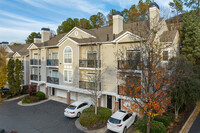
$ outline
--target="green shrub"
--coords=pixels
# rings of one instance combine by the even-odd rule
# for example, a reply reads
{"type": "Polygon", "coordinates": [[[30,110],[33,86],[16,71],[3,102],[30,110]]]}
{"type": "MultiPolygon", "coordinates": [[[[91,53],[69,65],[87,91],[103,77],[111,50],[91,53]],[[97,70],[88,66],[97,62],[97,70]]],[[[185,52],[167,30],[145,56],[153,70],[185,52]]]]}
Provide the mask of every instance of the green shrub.
{"type": "Polygon", "coordinates": [[[112,111],[110,109],[102,107],[98,107],[98,112],[96,116],[94,112],[95,111],[95,107],[91,107],[86,109],[85,109],[81,115],[79,121],[80,119],[80,124],[85,127],[94,127],[96,124],[96,126],[101,125],[105,125],[112,114],[112,111]]]}
{"type": "Polygon", "coordinates": [[[40,99],[38,97],[34,96],[27,96],[22,99],[22,103],[34,103],[40,101],[40,99]]]}
{"type": "MultiPolygon", "coordinates": [[[[166,129],[163,123],[156,121],[152,121],[150,128],[150,133],[166,133],[166,129]]],[[[145,118],[143,119],[141,121],[141,119],[136,122],[136,127],[138,131],[139,129],[142,133],[146,133],[147,125],[147,119],[145,118]]]]}
{"type": "Polygon", "coordinates": [[[169,126],[171,122],[171,118],[167,116],[163,115],[162,116],[160,115],[156,116],[154,118],[155,121],[162,122],[167,128],[169,126]]]}
{"type": "Polygon", "coordinates": [[[45,98],[45,94],[44,93],[39,91],[39,92],[36,93],[36,98],[37,96],[40,100],[44,100],[45,98]]]}
{"type": "Polygon", "coordinates": [[[25,96],[22,100],[22,103],[32,103],[31,100],[26,97],[25,96]]]}
{"type": "Polygon", "coordinates": [[[157,121],[153,121],[151,124],[150,132],[153,133],[166,133],[166,128],[163,123],[157,121]]]}

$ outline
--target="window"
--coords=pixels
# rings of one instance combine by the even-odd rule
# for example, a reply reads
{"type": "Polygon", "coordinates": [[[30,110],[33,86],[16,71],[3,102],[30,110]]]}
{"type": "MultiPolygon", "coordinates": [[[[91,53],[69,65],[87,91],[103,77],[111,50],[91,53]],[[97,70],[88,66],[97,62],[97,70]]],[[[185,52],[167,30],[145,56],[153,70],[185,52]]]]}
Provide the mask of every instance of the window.
{"type": "Polygon", "coordinates": [[[73,75],[72,70],[64,70],[64,81],[67,82],[71,83],[73,79],[73,75]]]}
{"type": "Polygon", "coordinates": [[[163,51],[163,59],[164,61],[168,61],[168,51],[163,51]]]}
{"type": "Polygon", "coordinates": [[[32,68],[32,74],[34,75],[38,75],[38,68],[32,68]]]}
{"type": "Polygon", "coordinates": [[[123,119],[123,121],[126,121],[130,116],[127,114],[123,119]]]}
{"type": "Polygon", "coordinates": [[[59,77],[58,72],[58,70],[52,70],[52,77],[58,78],[59,77]]]}
{"type": "Polygon", "coordinates": [[[52,59],[58,59],[58,53],[57,52],[53,52],[52,55],[52,59]]]}
{"type": "Polygon", "coordinates": [[[87,64],[88,62],[87,66],[90,67],[96,67],[97,65],[97,55],[96,51],[89,51],[87,54],[87,60],[88,60],[87,64]]]}
{"type": "Polygon", "coordinates": [[[33,53],[33,59],[38,59],[38,53],[33,53]]]}
{"type": "Polygon", "coordinates": [[[96,82],[95,76],[96,77],[95,73],[88,73],[88,82],[96,82]]]}
{"type": "Polygon", "coordinates": [[[72,63],[72,51],[71,47],[67,46],[64,51],[64,63],[72,63]]]}
{"type": "Polygon", "coordinates": [[[129,60],[138,60],[139,62],[140,58],[140,51],[138,50],[127,50],[126,55],[126,59],[129,60]]]}

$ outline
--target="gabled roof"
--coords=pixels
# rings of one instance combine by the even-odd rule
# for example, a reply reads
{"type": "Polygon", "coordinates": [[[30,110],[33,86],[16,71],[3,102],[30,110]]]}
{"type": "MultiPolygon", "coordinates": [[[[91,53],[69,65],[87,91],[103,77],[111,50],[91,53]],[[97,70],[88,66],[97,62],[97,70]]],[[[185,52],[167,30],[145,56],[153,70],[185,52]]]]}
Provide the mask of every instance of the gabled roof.
{"type": "Polygon", "coordinates": [[[8,45],[8,46],[13,52],[14,53],[10,53],[9,52],[8,57],[12,57],[17,53],[22,56],[26,56],[29,52],[27,48],[31,45],[29,44],[23,44],[19,45],[8,45]]]}
{"type": "Polygon", "coordinates": [[[8,45],[8,46],[14,53],[18,51],[22,48],[25,47],[23,46],[27,44],[22,44],[24,45],[20,44],[22,45],[8,45]]]}
{"type": "Polygon", "coordinates": [[[178,31],[176,30],[172,30],[174,31],[164,31],[162,35],[160,37],[160,42],[173,42],[178,31]]]}
{"type": "Polygon", "coordinates": [[[34,43],[34,45],[36,45],[39,49],[39,47],[52,46],[56,46],[59,42],[59,40],[63,38],[66,34],[67,33],[63,33],[58,35],[57,35],[49,40],[45,42],[41,43],[34,43]]]}

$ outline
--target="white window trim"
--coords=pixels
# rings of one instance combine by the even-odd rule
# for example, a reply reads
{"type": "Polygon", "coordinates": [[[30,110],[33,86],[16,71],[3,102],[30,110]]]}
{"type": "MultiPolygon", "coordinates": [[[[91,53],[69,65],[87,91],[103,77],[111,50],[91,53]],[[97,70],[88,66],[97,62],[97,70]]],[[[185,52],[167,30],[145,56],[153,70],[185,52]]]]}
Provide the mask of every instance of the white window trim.
{"type": "MultiPolygon", "coordinates": [[[[64,69],[63,72],[63,82],[65,83],[72,84],[73,82],[73,70],[71,69],[64,69]],[[71,71],[72,73],[72,81],[71,82],[67,81],[65,81],[65,72],[66,70],[68,74],[68,71],[71,71]]],[[[68,80],[69,78],[69,73],[68,75],[68,80]]]]}
{"type": "MultiPolygon", "coordinates": [[[[58,52],[51,52],[51,59],[52,59],[54,53],[55,54],[56,53],[57,54],[57,57],[58,57],[58,52]]],[[[57,59],[58,59],[58,58],[57,59]]]]}
{"type": "MultiPolygon", "coordinates": [[[[88,53],[96,53],[97,54],[97,51],[95,50],[89,51],[88,49],[86,56],[87,61],[88,59],[88,53]]],[[[98,58],[98,54],[97,56],[96,54],[97,58],[98,58]]]]}
{"type": "Polygon", "coordinates": [[[63,64],[73,64],[73,50],[70,46],[66,46],[64,49],[63,54],[63,64]],[[64,58],[65,53],[65,49],[69,47],[70,48],[72,52],[71,51],[72,55],[72,60],[71,58],[72,62],[70,63],[65,63],[65,56],[64,58]]]}
{"type": "Polygon", "coordinates": [[[38,57],[36,60],[40,59],[39,58],[39,56],[38,52],[33,52],[33,57],[31,58],[34,59],[36,58],[32,58],[35,57],[34,54],[36,53],[38,57]]]}
{"type": "Polygon", "coordinates": [[[58,77],[55,78],[59,78],[59,73],[58,69],[51,69],[51,77],[54,77],[52,75],[53,71],[58,71],[58,77]]]}

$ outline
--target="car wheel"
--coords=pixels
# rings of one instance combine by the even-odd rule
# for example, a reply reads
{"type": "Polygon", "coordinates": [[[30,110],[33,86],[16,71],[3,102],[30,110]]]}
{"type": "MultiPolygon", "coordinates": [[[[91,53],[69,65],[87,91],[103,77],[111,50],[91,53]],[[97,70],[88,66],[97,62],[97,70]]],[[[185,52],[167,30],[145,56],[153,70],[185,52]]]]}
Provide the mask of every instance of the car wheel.
{"type": "Polygon", "coordinates": [[[127,127],[125,127],[123,131],[123,133],[126,133],[127,131],[127,127]]]}
{"type": "Polygon", "coordinates": [[[80,117],[81,113],[79,111],[77,114],[78,119],[80,117]]]}
{"type": "Polygon", "coordinates": [[[136,114],[134,123],[137,122],[138,118],[138,116],[136,114]]]}
{"type": "Polygon", "coordinates": [[[93,107],[93,105],[90,105],[90,107],[93,107]]]}

